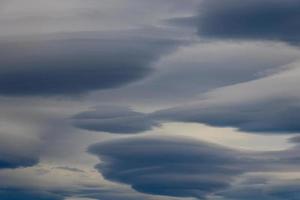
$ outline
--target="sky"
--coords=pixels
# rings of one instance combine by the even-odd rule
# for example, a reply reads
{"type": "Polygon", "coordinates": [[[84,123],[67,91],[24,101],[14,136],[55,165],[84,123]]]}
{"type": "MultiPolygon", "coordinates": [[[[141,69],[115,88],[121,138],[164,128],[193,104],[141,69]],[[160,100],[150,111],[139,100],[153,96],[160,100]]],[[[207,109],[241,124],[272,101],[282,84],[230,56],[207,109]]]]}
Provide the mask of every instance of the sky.
{"type": "Polygon", "coordinates": [[[254,200],[298,200],[300,196],[300,27],[300,0],[109,0],[0,0],[0,125],[0,200],[9,200],[254,200]]]}

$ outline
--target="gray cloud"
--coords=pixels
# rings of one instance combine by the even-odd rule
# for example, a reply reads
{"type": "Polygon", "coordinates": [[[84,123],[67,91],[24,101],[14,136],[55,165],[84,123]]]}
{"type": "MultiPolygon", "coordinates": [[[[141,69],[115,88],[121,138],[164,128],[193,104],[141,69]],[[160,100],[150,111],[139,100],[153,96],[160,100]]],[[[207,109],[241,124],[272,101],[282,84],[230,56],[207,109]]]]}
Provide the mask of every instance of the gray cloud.
{"type": "Polygon", "coordinates": [[[299,71],[298,62],[288,66],[286,70],[267,77],[243,83],[217,89],[203,95],[201,99],[193,103],[160,111],[152,114],[154,118],[164,120],[190,122],[196,122],[208,124],[213,126],[228,127],[235,127],[243,131],[266,133],[299,133],[300,128],[297,122],[300,117],[298,112],[300,108],[299,101],[299,90],[297,84],[300,75],[299,71]]]}
{"type": "MultiPolygon", "coordinates": [[[[299,86],[300,71],[298,66],[284,66],[300,57],[298,50],[281,43],[265,43],[265,41],[279,41],[299,45],[298,12],[299,3],[295,0],[246,0],[242,2],[237,0],[203,0],[197,17],[191,17],[200,0],[162,0],[51,0],[10,0],[0,2],[0,25],[6,29],[0,32],[0,96],[19,96],[15,108],[9,107],[1,101],[0,130],[0,162],[1,180],[0,199],[9,200],[33,199],[42,200],[60,200],[71,197],[113,200],[168,199],[208,199],[215,196],[221,199],[238,200],[262,199],[267,200],[296,200],[299,196],[299,180],[273,182],[260,176],[256,179],[248,179],[239,186],[235,181],[249,173],[262,173],[273,170],[279,173],[299,171],[300,157],[299,137],[290,140],[296,145],[288,150],[252,153],[182,138],[158,138],[141,136],[96,144],[89,148],[89,152],[99,157],[101,161],[95,168],[107,179],[127,185],[119,188],[104,184],[109,189],[100,186],[104,182],[91,167],[96,160],[83,150],[94,141],[111,139],[119,136],[92,134],[86,134],[81,130],[72,128],[65,119],[91,106],[90,101],[101,103],[127,104],[133,107],[151,110],[155,107],[162,110],[148,114],[121,107],[99,107],[78,114],[71,118],[73,125],[84,130],[124,134],[138,134],[152,129],[167,121],[194,122],[223,127],[233,127],[243,131],[262,133],[299,134],[300,105],[299,86]],[[192,29],[185,27],[172,27],[160,22],[170,18],[172,22],[196,27],[201,38],[230,40],[225,43],[203,43],[181,48],[173,54],[168,54],[180,44],[177,38],[193,39],[192,29]],[[37,100],[29,99],[29,104],[25,103],[25,96],[79,95],[98,90],[99,96],[89,96],[88,101],[62,104],[55,100],[50,103],[44,98],[37,100]],[[38,162],[40,157],[43,167],[28,168],[38,162]],[[231,40],[251,40],[246,43],[235,43],[231,40]],[[259,43],[252,43],[254,39],[264,41],[259,43]],[[64,31],[68,34],[52,34],[64,31]],[[7,35],[13,41],[5,41],[7,35]],[[12,189],[13,185],[23,189],[12,189]],[[50,190],[57,187],[57,191],[50,190]]],[[[239,139],[232,136],[235,143],[239,139]]]]}
{"type": "Polygon", "coordinates": [[[15,155],[11,155],[10,152],[1,152],[0,155],[0,169],[12,168],[25,167],[32,166],[37,164],[39,160],[37,157],[30,155],[25,156],[15,155]]]}
{"type": "Polygon", "coordinates": [[[259,42],[245,42],[241,43],[225,42],[213,42],[209,43],[196,43],[192,45],[181,47],[161,59],[154,66],[156,69],[152,75],[140,81],[118,89],[112,90],[103,90],[99,91],[93,95],[93,99],[100,101],[107,101],[118,104],[118,100],[122,99],[122,104],[127,103],[131,105],[154,106],[168,107],[192,100],[204,92],[220,87],[257,79],[279,71],[283,69],[285,65],[296,61],[299,57],[299,49],[282,44],[274,43],[267,44],[259,42]]]}
{"type": "MultiPolygon", "coordinates": [[[[111,200],[109,199],[118,200],[142,200],[140,199],[147,200],[182,200],[182,198],[170,197],[165,196],[153,195],[145,194],[137,192],[131,189],[117,188],[113,189],[113,188],[109,189],[88,189],[78,192],[78,196],[82,197],[95,199],[100,200],[111,200]]],[[[76,196],[76,193],[72,195],[76,196]]]]}
{"type": "Polygon", "coordinates": [[[172,138],[135,138],[97,144],[89,147],[89,152],[100,157],[102,162],[96,167],[107,179],[128,184],[134,189],[140,192],[151,194],[172,196],[179,197],[195,197],[200,199],[213,192],[229,187],[233,178],[241,174],[247,169],[251,169],[253,159],[247,154],[211,144],[184,139],[172,138]]]}
{"type": "Polygon", "coordinates": [[[300,6],[299,0],[289,0],[285,1],[277,0],[248,0],[244,1],[234,0],[226,0],[221,2],[216,0],[206,0],[202,2],[199,11],[199,16],[194,20],[198,29],[199,36],[210,38],[227,39],[250,39],[284,41],[293,44],[299,44],[300,39],[299,36],[299,22],[300,16],[297,8],[300,6]]]}
{"type": "Polygon", "coordinates": [[[97,31],[110,30],[125,30],[139,26],[145,26],[157,25],[162,19],[176,16],[180,16],[192,12],[196,9],[199,2],[198,0],[187,0],[183,2],[179,0],[154,0],[150,2],[147,0],[96,0],[70,0],[27,0],[26,3],[21,0],[2,1],[0,9],[0,25],[6,27],[0,34],[0,36],[6,36],[10,37],[14,36],[23,37],[24,35],[41,34],[59,32],[97,31]]]}
{"type": "Polygon", "coordinates": [[[140,192],[149,194],[179,197],[193,197],[199,199],[214,199],[213,196],[217,196],[225,200],[249,200],[254,198],[261,199],[280,199],[295,200],[298,194],[299,185],[297,180],[273,180],[266,176],[260,175],[270,171],[275,173],[296,172],[299,167],[299,162],[295,162],[299,157],[299,147],[280,151],[268,152],[250,152],[234,149],[224,147],[213,144],[181,138],[151,137],[134,137],[134,138],[104,142],[93,145],[89,148],[89,152],[98,156],[102,162],[95,167],[109,180],[128,184],[134,189],[140,192]],[[250,176],[251,173],[259,175],[254,176],[250,176]]]}
{"type": "Polygon", "coordinates": [[[10,108],[11,105],[8,105],[1,101],[1,105],[0,124],[1,128],[0,135],[0,169],[10,168],[27,167],[37,164],[39,160],[39,146],[40,142],[38,134],[36,132],[38,128],[38,125],[32,124],[30,120],[35,118],[32,110],[32,114],[27,112],[27,116],[32,118],[28,120],[22,118],[21,114],[20,107],[10,108]]]}
{"type": "Polygon", "coordinates": [[[121,133],[125,134],[140,133],[144,131],[151,130],[153,127],[158,126],[158,122],[152,119],[146,114],[133,111],[131,109],[124,107],[101,106],[92,111],[83,112],[73,117],[72,121],[75,126],[84,129],[94,131],[100,131],[114,133],[121,133]]]}
{"type": "Polygon", "coordinates": [[[299,196],[299,190],[300,186],[298,180],[290,181],[277,181],[277,183],[267,178],[259,178],[255,183],[251,183],[247,180],[232,188],[218,193],[221,200],[250,200],[254,199],[261,200],[297,200],[299,196]]]}
{"type": "Polygon", "coordinates": [[[1,67],[0,76],[0,94],[7,95],[37,95],[76,94],[98,89],[115,88],[139,79],[148,75],[151,70],[150,64],[155,61],[164,53],[177,43],[173,41],[162,39],[140,38],[120,38],[80,39],[70,39],[44,40],[32,42],[23,42],[7,43],[5,48],[2,49],[0,55],[0,63],[1,67]]]}
{"type": "Polygon", "coordinates": [[[293,102],[281,100],[267,101],[252,103],[245,105],[241,104],[207,106],[194,106],[183,108],[176,108],[156,113],[159,118],[173,121],[193,122],[204,123],[212,126],[227,127],[237,127],[239,130],[249,132],[272,133],[299,133],[300,127],[297,122],[300,117],[298,113],[300,109],[298,102],[293,102]]]}
{"type": "MultiPolygon", "coordinates": [[[[137,123],[150,125],[143,130],[150,130],[154,125],[168,121],[205,123],[212,126],[227,127],[232,127],[237,128],[242,131],[260,133],[295,134],[299,133],[300,129],[298,122],[300,118],[299,112],[300,108],[299,99],[300,99],[299,92],[298,83],[300,72],[297,62],[285,67],[286,69],[265,77],[251,81],[220,88],[203,94],[192,103],[188,103],[168,109],[163,109],[146,115],[142,114],[142,118],[132,120],[129,116],[125,116],[121,119],[126,122],[131,120],[137,123]]],[[[105,122],[97,121],[93,121],[95,126],[105,122]]],[[[118,123],[118,119],[112,119],[111,123],[118,123]]]]}
{"type": "MultiPolygon", "coordinates": [[[[297,62],[285,67],[286,69],[265,77],[255,80],[216,89],[202,95],[192,103],[188,103],[168,109],[164,109],[145,115],[139,119],[133,119],[136,123],[143,124],[139,120],[148,125],[144,130],[151,130],[151,126],[168,121],[187,122],[194,122],[207,124],[212,126],[227,127],[232,127],[237,128],[242,131],[260,133],[295,134],[299,133],[300,129],[298,122],[300,118],[299,113],[300,108],[299,99],[300,99],[299,92],[298,83],[300,72],[297,62]]],[[[122,120],[127,122],[131,120],[127,115],[122,120]]],[[[111,123],[118,123],[118,120],[112,119],[111,123]]],[[[101,122],[95,121],[94,127],[98,122],[101,126],[101,122]]]]}
{"type": "Polygon", "coordinates": [[[0,196],[1,200],[22,200],[26,199],[43,200],[63,200],[64,198],[62,196],[47,192],[41,191],[36,191],[17,189],[0,189],[0,196]]]}

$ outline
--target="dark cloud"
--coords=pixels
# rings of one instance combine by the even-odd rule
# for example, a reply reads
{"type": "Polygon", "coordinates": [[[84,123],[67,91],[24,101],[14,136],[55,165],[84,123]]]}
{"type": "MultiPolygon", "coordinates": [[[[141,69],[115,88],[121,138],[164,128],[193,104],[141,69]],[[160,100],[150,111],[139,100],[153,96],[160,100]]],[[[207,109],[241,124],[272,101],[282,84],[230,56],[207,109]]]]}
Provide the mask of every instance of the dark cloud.
{"type": "Polygon", "coordinates": [[[243,1],[235,0],[226,0],[222,1],[214,0],[205,0],[201,3],[198,16],[193,18],[182,18],[171,20],[171,23],[175,23],[181,25],[192,25],[197,26],[198,32],[201,37],[223,39],[269,40],[282,41],[294,44],[299,44],[300,39],[299,34],[300,34],[299,23],[300,15],[298,10],[300,3],[298,0],[289,0],[285,1],[279,0],[247,0],[243,1]]]}
{"type": "Polygon", "coordinates": [[[100,157],[102,162],[96,167],[107,179],[128,184],[137,191],[150,194],[180,197],[191,197],[202,198],[211,193],[228,187],[235,176],[243,173],[247,168],[251,168],[252,158],[246,154],[211,144],[184,139],[172,138],[135,138],[97,144],[89,147],[89,152],[100,157]]]}
{"type": "Polygon", "coordinates": [[[300,127],[297,122],[300,118],[299,112],[300,110],[300,106],[298,102],[294,102],[282,99],[283,100],[278,100],[262,101],[246,103],[241,103],[222,105],[205,105],[201,104],[193,106],[180,107],[158,112],[153,115],[164,120],[187,122],[195,122],[207,124],[212,126],[227,127],[235,127],[242,131],[268,133],[299,133],[300,127]]]}
{"type": "Polygon", "coordinates": [[[290,181],[279,183],[266,183],[267,180],[263,180],[262,182],[258,182],[250,184],[248,183],[242,183],[234,188],[219,193],[220,196],[225,200],[251,200],[255,199],[260,200],[295,200],[299,199],[300,191],[300,186],[298,181],[290,181]]]}
{"type": "MultiPolygon", "coordinates": [[[[0,136],[0,169],[4,169],[13,168],[11,169],[22,167],[29,167],[38,164],[39,160],[39,157],[38,148],[36,148],[37,144],[30,139],[27,139],[31,136],[26,137],[21,135],[16,134],[16,132],[10,132],[6,133],[1,131],[0,136]]],[[[2,128],[4,128],[3,124],[2,123],[2,128]]],[[[17,126],[17,124],[14,125],[17,126]]]]}
{"type": "Polygon", "coordinates": [[[300,126],[298,122],[300,118],[300,104],[296,100],[281,98],[275,98],[267,100],[260,100],[253,102],[249,102],[245,103],[241,101],[226,103],[221,101],[216,104],[208,104],[204,101],[200,101],[196,104],[186,105],[158,111],[153,113],[145,114],[117,107],[103,108],[92,111],[84,112],[73,117],[72,121],[75,126],[83,129],[95,131],[101,131],[113,133],[141,133],[152,129],[159,126],[165,122],[180,122],[203,123],[211,126],[224,127],[232,127],[237,128],[242,131],[257,133],[286,134],[298,134],[300,130],[300,126]]]}
{"type": "Polygon", "coordinates": [[[242,131],[261,133],[274,133],[287,134],[291,133],[295,134],[299,133],[300,129],[298,122],[300,118],[299,111],[300,111],[299,96],[299,88],[297,84],[300,74],[298,63],[292,65],[288,65],[286,69],[266,77],[251,81],[224,87],[214,90],[202,95],[200,98],[192,103],[188,103],[184,105],[152,113],[152,117],[162,120],[170,121],[193,122],[203,123],[214,126],[227,127],[232,127],[237,128],[242,131]]]}
{"type": "Polygon", "coordinates": [[[52,193],[41,191],[22,190],[20,189],[0,189],[0,199],[3,200],[44,200],[61,200],[65,199],[63,197],[52,193]]]}
{"type": "Polygon", "coordinates": [[[144,77],[151,72],[151,64],[159,58],[164,53],[174,47],[176,42],[170,40],[162,39],[130,37],[105,37],[107,38],[73,39],[60,39],[40,40],[32,42],[8,42],[3,44],[0,53],[0,94],[5,95],[57,95],[76,94],[98,89],[103,89],[119,87],[144,77]]]}
{"type": "Polygon", "coordinates": [[[211,197],[218,197],[223,200],[248,200],[252,199],[277,200],[296,200],[299,193],[299,186],[297,178],[283,181],[274,177],[273,179],[269,176],[265,176],[265,172],[281,173],[290,172],[297,172],[299,165],[299,146],[294,148],[280,151],[264,152],[250,152],[231,149],[217,145],[198,141],[193,141],[188,139],[159,137],[135,137],[133,138],[99,143],[94,145],[89,148],[89,152],[99,157],[102,162],[95,167],[109,180],[124,183],[129,185],[139,192],[156,195],[162,195],[178,197],[193,197],[199,199],[215,199],[211,197]]]}
{"type": "Polygon", "coordinates": [[[291,144],[292,143],[300,144],[300,136],[295,136],[297,137],[292,137],[290,140],[291,144]]]}
{"type": "Polygon", "coordinates": [[[112,133],[120,133],[127,134],[136,133],[140,133],[144,131],[151,130],[153,127],[158,126],[158,122],[152,119],[146,114],[133,111],[131,109],[117,106],[116,107],[108,106],[101,106],[92,111],[83,112],[73,117],[72,121],[75,126],[80,128],[89,130],[94,131],[100,131],[112,133]]]}
{"type": "Polygon", "coordinates": [[[142,200],[140,199],[147,200],[182,200],[180,197],[180,199],[173,197],[169,197],[154,195],[145,194],[134,191],[132,189],[112,188],[110,189],[86,189],[79,192],[78,191],[78,196],[88,198],[100,200],[142,200]]]}
{"type": "Polygon", "coordinates": [[[175,105],[179,105],[197,98],[202,94],[213,89],[243,82],[253,80],[273,74],[285,68],[286,65],[296,61],[299,57],[299,49],[282,43],[270,43],[267,45],[262,42],[242,42],[238,43],[232,42],[209,42],[207,43],[198,43],[191,45],[177,48],[177,50],[159,60],[155,65],[155,72],[148,77],[140,81],[118,89],[97,91],[93,96],[93,99],[114,103],[118,105],[121,99],[123,104],[133,105],[141,107],[170,107],[175,105]]]}
{"type": "Polygon", "coordinates": [[[0,169],[13,168],[23,167],[27,167],[32,166],[38,164],[39,160],[38,158],[32,157],[22,157],[14,155],[5,155],[2,153],[0,153],[0,169]]]}

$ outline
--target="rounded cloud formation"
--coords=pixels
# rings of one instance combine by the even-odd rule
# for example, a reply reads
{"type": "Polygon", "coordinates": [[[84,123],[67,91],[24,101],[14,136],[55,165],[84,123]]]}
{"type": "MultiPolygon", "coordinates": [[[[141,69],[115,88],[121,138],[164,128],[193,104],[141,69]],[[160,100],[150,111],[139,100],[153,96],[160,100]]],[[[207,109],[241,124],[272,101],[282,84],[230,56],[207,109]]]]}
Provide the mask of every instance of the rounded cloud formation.
{"type": "Polygon", "coordinates": [[[205,197],[209,193],[228,187],[235,176],[242,174],[246,167],[250,167],[252,159],[243,153],[215,145],[180,138],[135,138],[97,144],[89,147],[89,152],[100,157],[102,162],[96,167],[107,179],[128,184],[137,191],[150,194],[180,197],[195,197],[200,199],[205,197]]]}
{"type": "Polygon", "coordinates": [[[198,31],[201,36],[209,37],[235,39],[247,39],[270,40],[278,40],[294,44],[298,44],[300,41],[299,33],[300,34],[299,24],[298,22],[300,18],[299,11],[300,2],[297,0],[289,0],[285,1],[277,0],[248,0],[244,1],[234,0],[228,0],[222,1],[222,5],[218,0],[206,0],[202,5],[197,23],[198,27],[198,31]]]}
{"type": "Polygon", "coordinates": [[[299,199],[300,161],[300,128],[300,92],[299,88],[300,72],[299,0],[88,0],[0,0],[0,26],[4,28],[0,35],[0,200],[141,200],[294,200],[299,199]],[[110,105],[93,107],[93,105],[110,105]]]}
{"type": "Polygon", "coordinates": [[[298,22],[300,18],[299,11],[300,2],[297,0],[288,0],[284,1],[280,0],[224,0],[221,2],[217,0],[204,0],[200,5],[198,16],[171,19],[170,22],[174,24],[185,25],[197,27],[198,33],[201,37],[215,39],[259,40],[264,40],[281,41],[296,45],[298,45],[300,41],[300,36],[299,38],[300,31],[298,22]]]}
{"type": "Polygon", "coordinates": [[[0,72],[0,94],[5,95],[66,95],[83,93],[98,89],[103,89],[119,87],[144,77],[150,73],[151,69],[150,65],[154,62],[164,53],[170,50],[170,48],[175,46],[176,42],[164,39],[144,38],[131,38],[113,37],[77,39],[72,38],[66,39],[38,40],[30,42],[9,42],[5,44],[6,47],[1,49],[0,54],[0,65],[2,66],[0,72]]]}
{"type": "Polygon", "coordinates": [[[261,175],[270,172],[281,174],[290,170],[296,173],[299,166],[299,144],[292,149],[270,152],[248,152],[243,150],[233,149],[214,144],[182,138],[170,137],[135,137],[127,139],[122,139],[99,143],[89,147],[89,152],[99,157],[101,161],[96,167],[103,176],[109,180],[127,184],[139,192],[156,195],[162,195],[178,197],[193,197],[197,199],[217,199],[212,197],[218,197],[223,200],[232,199],[236,200],[261,199],[284,199],[293,200],[299,194],[295,188],[299,187],[299,181],[287,178],[285,182],[279,180],[275,181],[270,177],[265,177],[261,175]],[[251,176],[251,174],[259,174],[256,176],[251,176]]]}
{"type": "Polygon", "coordinates": [[[0,153],[0,169],[13,168],[23,167],[27,167],[35,165],[38,163],[39,159],[35,157],[29,157],[31,156],[26,157],[22,157],[17,155],[5,155],[5,153],[0,153]]]}
{"type": "MultiPolygon", "coordinates": [[[[140,131],[149,130],[155,125],[168,121],[175,122],[192,122],[208,124],[208,125],[222,127],[231,127],[236,128],[242,131],[257,133],[296,134],[300,131],[299,121],[300,117],[299,91],[298,82],[300,76],[300,72],[298,62],[287,66],[285,70],[279,72],[266,77],[238,84],[219,88],[203,94],[200,98],[192,103],[183,104],[183,105],[167,109],[163,109],[149,114],[139,114],[138,117],[132,117],[131,114],[121,114],[122,118],[117,118],[116,115],[108,120],[91,120],[90,127],[95,126],[103,127],[106,125],[112,125],[115,129],[119,126],[126,124],[126,126],[141,124],[147,125],[140,131]]],[[[88,123],[84,124],[81,127],[89,129],[88,123]]],[[[129,131],[125,129],[116,131],[125,133],[129,131]]],[[[139,130],[136,126],[136,133],[139,130]]],[[[88,118],[85,122],[89,122],[88,118]]],[[[110,132],[117,132],[115,131],[107,131],[110,132]]]]}
{"type": "Polygon", "coordinates": [[[129,134],[138,133],[150,130],[154,127],[160,124],[154,120],[150,118],[150,116],[146,114],[133,111],[130,109],[122,107],[102,106],[103,107],[98,107],[94,110],[81,113],[73,117],[72,121],[75,126],[84,129],[94,131],[99,131],[112,133],[129,134]]]}
{"type": "Polygon", "coordinates": [[[152,114],[153,118],[162,120],[186,122],[194,122],[203,123],[214,126],[227,127],[233,127],[243,131],[259,133],[271,133],[288,134],[292,133],[296,134],[300,132],[300,127],[298,122],[300,118],[299,111],[300,109],[299,98],[300,100],[298,82],[300,75],[299,64],[298,62],[288,66],[286,70],[277,73],[266,77],[251,81],[225,87],[210,91],[202,96],[203,98],[193,103],[159,111],[152,114]]]}
{"type": "Polygon", "coordinates": [[[51,193],[42,191],[30,190],[11,189],[1,190],[0,188],[0,196],[1,200],[22,200],[26,199],[43,200],[62,200],[65,198],[62,196],[51,193]]]}

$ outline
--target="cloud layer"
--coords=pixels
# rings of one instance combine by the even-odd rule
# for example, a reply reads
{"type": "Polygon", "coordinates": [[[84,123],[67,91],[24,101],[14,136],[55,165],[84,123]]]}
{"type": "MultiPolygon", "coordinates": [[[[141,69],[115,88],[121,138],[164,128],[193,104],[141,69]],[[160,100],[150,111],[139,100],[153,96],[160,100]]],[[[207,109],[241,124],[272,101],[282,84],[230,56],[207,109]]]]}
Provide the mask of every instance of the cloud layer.
{"type": "Polygon", "coordinates": [[[209,143],[181,138],[163,137],[133,137],[135,138],[117,140],[95,144],[89,148],[89,152],[98,156],[102,162],[95,167],[108,179],[114,181],[128,184],[137,191],[150,194],[180,197],[194,197],[198,199],[209,199],[213,196],[219,196],[223,199],[236,199],[247,200],[256,197],[257,199],[272,198],[280,200],[285,199],[293,200],[297,194],[296,190],[297,186],[296,182],[290,181],[283,182],[271,180],[269,177],[265,177],[258,175],[254,178],[247,175],[253,173],[280,172],[286,172],[287,169],[296,170],[299,166],[295,160],[298,159],[299,145],[293,149],[274,152],[250,152],[228,148],[209,143]],[[256,187],[264,183],[264,187],[256,187]],[[241,179],[241,184],[237,181],[241,179]]]}
{"type": "MultiPolygon", "coordinates": [[[[146,114],[139,113],[139,118],[132,118],[129,113],[120,116],[123,118],[110,118],[108,122],[103,117],[91,119],[95,113],[83,113],[81,118],[82,122],[90,122],[89,126],[98,127],[100,131],[102,127],[113,125],[116,128],[122,124],[138,127],[143,126],[141,131],[150,130],[158,124],[166,121],[187,122],[194,122],[207,124],[212,126],[227,127],[231,127],[236,128],[242,131],[258,133],[297,134],[300,129],[298,122],[300,117],[299,114],[300,106],[298,102],[300,98],[299,93],[299,89],[297,84],[300,75],[298,62],[286,67],[286,69],[277,73],[255,80],[229,86],[222,87],[218,89],[205,93],[192,103],[188,103],[168,109],[163,109],[152,113],[146,114]]],[[[131,132],[124,128],[117,131],[107,131],[110,132],[126,133],[131,132]]],[[[89,129],[86,123],[85,126],[80,127],[89,129]]]]}
{"type": "Polygon", "coordinates": [[[242,153],[214,145],[210,144],[175,138],[137,138],[97,144],[90,147],[88,151],[100,157],[103,162],[96,167],[107,179],[128,184],[138,191],[151,194],[184,197],[196,197],[200,199],[205,197],[209,193],[228,187],[235,176],[244,172],[246,164],[250,168],[251,158],[242,153]]]}
{"type": "Polygon", "coordinates": [[[0,64],[2,67],[0,73],[0,94],[5,95],[58,95],[77,94],[99,89],[103,89],[119,87],[144,77],[151,72],[151,64],[157,60],[161,55],[175,46],[176,42],[163,39],[110,37],[94,39],[88,37],[83,39],[54,39],[29,42],[10,42],[1,50],[0,57],[0,64]]]}
{"type": "Polygon", "coordinates": [[[45,200],[62,200],[65,199],[61,196],[53,194],[48,192],[40,191],[18,190],[20,189],[11,189],[9,190],[0,190],[0,198],[3,200],[22,200],[26,199],[45,200]]]}
{"type": "Polygon", "coordinates": [[[299,127],[297,122],[299,118],[298,112],[299,108],[299,93],[297,83],[299,76],[299,62],[289,66],[289,69],[267,77],[244,83],[221,88],[210,92],[204,95],[202,100],[200,100],[196,103],[179,107],[156,112],[154,115],[159,118],[163,119],[188,122],[194,122],[205,123],[213,126],[230,127],[235,127],[243,131],[255,132],[286,133],[299,133],[299,127]]]}
{"type": "Polygon", "coordinates": [[[216,0],[204,0],[200,7],[199,15],[195,21],[198,28],[198,32],[200,36],[211,38],[226,39],[248,39],[284,41],[293,44],[299,44],[300,39],[299,36],[299,22],[300,16],[297,8],[300,6],[299,0],[289,0],[285,1],[277,0],[248,0],[244,1],[232,0],[226,0],[221,3],[216,0]]]}
{"type": "Polygon", "coordinates": [[[72,121],[75,126],[84,129],[94,131],[100,131],[104,132],[125,134],[128,133],[140,133],[144,131],[150,130],[159,124],[156,121],[151,119],[147,114],[136,112],[124,107],[101,106],[92,111],[83,112],[73,117],[72,121]]]}
{"type": "Polygon", "coordinates": [[[33,199],[42,200],[209,200],[299,200],[300,160],[299,126],[300,98],[299,81],[300,77],[299,22],[300,16],[299,11],[300,3],[296,0],[222,0],[72,0],[0,0],[0,26],[4,28],[0,35],[0,199],[9,200],[33,199]]]}

